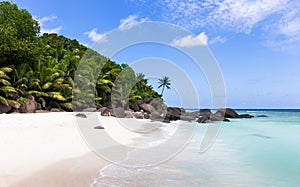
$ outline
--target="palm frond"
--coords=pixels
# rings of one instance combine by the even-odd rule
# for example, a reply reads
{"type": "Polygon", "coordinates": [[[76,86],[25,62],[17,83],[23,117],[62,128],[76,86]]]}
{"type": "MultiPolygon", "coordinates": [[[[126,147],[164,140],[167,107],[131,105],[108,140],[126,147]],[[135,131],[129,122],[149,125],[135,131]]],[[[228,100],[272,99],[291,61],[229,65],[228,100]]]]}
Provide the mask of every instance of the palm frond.
{"type": "Polygon", "coordinates": [[[1,103],[7,106],[9,105],[7,99],[1,96],[0,97],[0,103],[1,103]]]}

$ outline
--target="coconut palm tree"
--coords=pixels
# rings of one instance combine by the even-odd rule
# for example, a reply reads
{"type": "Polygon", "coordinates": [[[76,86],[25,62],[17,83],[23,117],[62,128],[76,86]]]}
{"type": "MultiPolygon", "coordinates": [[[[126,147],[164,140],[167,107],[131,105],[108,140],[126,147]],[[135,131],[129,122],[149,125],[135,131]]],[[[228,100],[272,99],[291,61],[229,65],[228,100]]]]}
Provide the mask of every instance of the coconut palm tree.
{"type": "Polygon", "coordinates": [[[160,78],[158,83],[161,84],[157,87],[160,88],[162,87],[162,90],[161,95],[163,95],[163,93],[165,89],[165,88],[170,89],[171,87],[170,88],[171,84],[171,81],[169,77],[165,76],[161,79],[160,78]]]}
{"type": "Polygon", "coordinates": [[[0,103],[7,105],[13,100],[8,99],[14,96],[12,95],[17,93],[17,92],[13,86],[12,88],[12,85],[10,81],[10,77],[7,74],[13,71],[13,69],[9,67],[3,67],[1,68],[0,69],[0,103]]]}

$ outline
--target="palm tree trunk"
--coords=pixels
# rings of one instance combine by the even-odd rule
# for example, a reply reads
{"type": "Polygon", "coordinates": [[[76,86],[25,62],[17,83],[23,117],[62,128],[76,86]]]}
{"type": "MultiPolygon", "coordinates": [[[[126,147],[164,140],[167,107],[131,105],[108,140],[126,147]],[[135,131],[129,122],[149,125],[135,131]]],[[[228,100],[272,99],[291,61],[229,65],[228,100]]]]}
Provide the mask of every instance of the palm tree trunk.
{"type": "Polygon", "coordinates": [[[162,96],[165,88],[164,84],[162,90],[161,94],[162,96]]]}

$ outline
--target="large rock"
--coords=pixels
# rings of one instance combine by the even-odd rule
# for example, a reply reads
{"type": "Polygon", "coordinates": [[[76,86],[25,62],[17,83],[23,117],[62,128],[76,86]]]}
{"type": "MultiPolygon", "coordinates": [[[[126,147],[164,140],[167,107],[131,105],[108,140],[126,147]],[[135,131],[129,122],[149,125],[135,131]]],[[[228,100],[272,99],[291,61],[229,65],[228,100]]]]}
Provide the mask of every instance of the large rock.
{"type": "Polygon", "coordinates": [[[12,110],[12,107],[9,105],[7,105],[0,103],[0,114],[5,113],[7,113],[12,110]]]}
{"type": "Polygon", "coordinates": [[[142,103],[139,107],[144,111],[151,114],[155,112],[156,111],[154,107],[151,105],[146,103],[142,103]]]}
{"type": "Polygon", "coordinates": [[[166,104],[164,104],[164,102],[160,99],[155,98],[154,100],[153,98],[149,104],[155,109],[155,113],[161,115],[165,115],[167,112],[167,108],[168,108],[166,104]]]}
{"type": "Polygon", "coordinates": [[[210,109],[201,109],[199,112],[199,116],[206,116],[208,119],[210,117],[212,113],[210,109]]]}
{"type": "Polygon", "coordinates": [[[142,102],[148,104],[154,99],[152,98],[146,98],[142,99],[142,102]]]}
{"type": "Polygon", "coordinates": [[[185,110],[183,108],[175,107],[167,107],[167,112],[165,118],[172,121],[179,120],[181,119],[181,115],[185,113],[185,110]]]}
{"type": "Polygon", "coordinates": [[[221,109],[217,110],[216,114],[220,114],[226,118],[239,118],[239,114],[237,112],[230,108],[219,108],[221,109]]]}
{"type": "Polygon", "coordinates": [[[36,103],[36,110],[42,110],[42,105],[40,103],[36,103]]]}
{"type": "Polygon", "coordinates": [[[112,112],[112,116],[120,118],[125,118],[126,116],[126,115],[125,111],[123,107],[116,107],[118,108],[114,108],[112,112]]]}
{"type": "Polygon", "coordinates": [[[220,113],[214,113],[216,114],[211,114],[209,118],[211,121],[223,121],[224,119],[224,115],[223,115],[220,113]]]}
{"type": "Polygon", "coordinates": [[[183,114],[184,112],[185,114],[185,110],[183,108],[175,107],[168,107],[167,110],[168,113],[174,115],[178,115],[179,116],[183,114]]]}
{"type": "Polygon", "coordinates": [[[96,111],[100,112],[100,115],[103,116],[110,116],[111,114],[111,110],[109,108],[105,107],[102,107],[96,111]]]}
{"type": "Polygon", "coordinates": [[[138,106],[137,102],[133,102],[135,103],[130,103],[129,106],[129,108],[135,112],[139,111],[140,109],[139,104],[138,106]]]}
{"type": "Polygon", "coordinates": [[[125,111],[125,118],[134,118],[133,112],[134,113],[133,111],[132,111],[125,111]]]}
{"type": "Polygon", "coordinates": [[[19,109],[20,113],[35,113],[36,108],[37,104],[33,96],[29,96],[26,100],[26,103],[20,102],[20,107],[19,109]]]}
{"type": "Polygon", "coordinates": [[[230,122],[230,120],[226,118],[225,117],[222,113],[220,113],[216,112],[215,114],[211,114],[209,119],[212,121],[221,121],[230,122]]]}
{"type": "Polygon", "coordinates": [[[168,113],[167,114],[165,117],[165,119],[167,119],[171,121],[174,121],[182,119],[181,118],[181,116],[179,115],[175,115],[168,113]]]}

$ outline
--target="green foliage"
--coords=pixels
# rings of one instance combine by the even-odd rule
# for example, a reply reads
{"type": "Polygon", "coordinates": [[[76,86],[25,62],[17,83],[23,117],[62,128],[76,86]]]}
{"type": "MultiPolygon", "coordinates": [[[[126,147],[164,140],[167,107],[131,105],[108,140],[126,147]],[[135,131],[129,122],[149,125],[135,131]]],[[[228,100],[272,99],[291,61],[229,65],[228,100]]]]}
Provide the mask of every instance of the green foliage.
{"type": "Polygon", "coordinates": [[[4,2],[0,2],[0,25],[11,26],[14,31],[15,29],[16,33],[15,32],[16,36],[18,39],[31,39],[36,38],[37,34],[39,34],[40,30],[40,28],[38,22],[32,18],[31,14],[26,10],[24,9],[19,9],[16,4],[13,4],[7,1],[2,1],[4,2]]]}
{"type": "Polygon", "coordinates": [[[33,63],[39,59],[40,48],[41,48],[38,37],[37,37],[40,30],[39,26],[37,21],[33,19],[30,13],[23,9],[18,9],[17,5],[16,5],[6,1],[0,3],[0,62],[1,66],[5,66],[16,65],[23,63],[33,63]]]}
{"type": "Polygon", "coordinates": [[[100,106],[104,102],[119,101],[123,106],[126,102],[149,97],[160,97],[147,82],[144,75],[141,74],[135,75],[134,70],[125,64],[118,64],[90,49],[82,45],[78,41],[54,34],[47,34],[39,35],[40,29],[37,21],[33,19],[29,12],[23,9],[19,9],[16,4],[5,1],[0,3],[0,102],[7,105],[9,104],[16,108],[20,107],[18,102],[26,102],[26,98],[31,95],[35,97],[35,100],[41,104],[43,108],[59,107],[67,110],[71,110],[75,108],[83,108],[95,106],[100,106]]]}
{"type": "Polygon", "coordinates": [[[17,91],[11,85],[10,78],[8,74],[9,73],[13,71],[13,69],[9,67],[4,67],[0,68],[0,103],[7,105],[9,104],[10,97],[11,98],[15,96],[13,95],[17,93],[17,91]]]}

